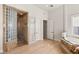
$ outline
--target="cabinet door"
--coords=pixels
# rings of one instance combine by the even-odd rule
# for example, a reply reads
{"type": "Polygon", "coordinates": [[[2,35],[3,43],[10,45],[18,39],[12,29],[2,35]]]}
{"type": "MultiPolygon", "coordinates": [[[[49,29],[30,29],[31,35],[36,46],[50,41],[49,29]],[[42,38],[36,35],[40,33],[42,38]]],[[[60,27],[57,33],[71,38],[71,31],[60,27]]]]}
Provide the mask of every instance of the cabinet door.
{"type": "Polygon", "coordinates": [[[40,19],[37,18],[37,19],[34,17],[30,17],[29,22],[29,31],[30,35],[29,33],[30,38],[29,36],[30,42],[33,42],[37,40],[40,40],[40,19]]]}
{"type": "MultiPolygon", "coordinates": [[[[39,18],[37,18],[35,22],[35,30],[36,40],[40,40],[41,39],[40,36],[41,31],[40,30],[40,23],[41,23],[39,18]]],[[[42,28],[41,27],[41,29],[42,29],[42,28]]]]}
{"type": "Polygon", "coordinates": [[[29,36],[29,42],[32,42],[36,40],[36,37],[35,30],[36,32],[35,27],[35,18],[34,17],[30,17],[29,22],[29,34],[30,38],[29,36]]]}
{"type": "Polygon", "coordinates": [[[50,39],[54,39],[54,31],[53,30],[54,26],[53,28],[54,25],[52,20],[51,20],[49,21],[48,22],[48,31],[49,29],[48,34],[49,32],[48,38],[50,39]]]}

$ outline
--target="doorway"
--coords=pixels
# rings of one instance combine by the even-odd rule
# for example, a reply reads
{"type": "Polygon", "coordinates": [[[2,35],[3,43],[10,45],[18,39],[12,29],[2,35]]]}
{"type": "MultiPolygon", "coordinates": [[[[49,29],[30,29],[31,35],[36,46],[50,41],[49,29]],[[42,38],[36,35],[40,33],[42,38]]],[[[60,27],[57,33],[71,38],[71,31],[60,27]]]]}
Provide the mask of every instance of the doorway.
{"type": "Polygon", "coordinates": [[[27,39],[27,13],[25,12],[20,11],[18,12],[17,13],[17,42],[18,46],[21,46],[25,44],[28,44],[27,39]]]}
{"type": "Polygon", "coordinates": [[[43,39],[47,39],[47,20],[43,20],[43,39]]]}
{"type": "Polygon", "coordinates": [[[17,13],[17,42],[18,46],[21,46],[28,43],[27,40],[27,13],[25,12],[20,11],[18,12],[17,13]]]}

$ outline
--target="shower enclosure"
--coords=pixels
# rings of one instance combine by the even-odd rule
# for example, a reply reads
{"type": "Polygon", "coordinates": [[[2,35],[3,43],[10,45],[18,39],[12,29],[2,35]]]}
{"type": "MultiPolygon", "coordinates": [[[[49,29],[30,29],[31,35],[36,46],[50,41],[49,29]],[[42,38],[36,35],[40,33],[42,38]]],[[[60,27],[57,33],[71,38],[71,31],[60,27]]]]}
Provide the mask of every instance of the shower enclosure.
{"type": "MultiPolygon", "coordinates": [[[[21,40],[18,38],[19,35],[18,33],[19,33],[18,31],[20,30],[18,29],[18,22],[17,21],[20,20],[18,17],[18,15],[21,11],[17,10],[16,8],[10,7],[9,6],[3,5],[3,49],[4,49],[4,53],[5,51],[8,51],[18,46],[18,43],[19,41],[18,40],[21,40]]],[[[20,25],[22,25],[22,26],[20,26],[20,29],[24,29],[21,31],[22,32],[22,37],[23,37],[22,40],[25,40],[24,42],[26,42],[27,43],[27,33],[28,31],[27,31],[27,13],[26,12],[23,12],[23,14],[21,14],[22,16],[21,16],[22,20],[21,20],[21,24],[20,25]],[[23,39],[23,38],[25,38],[23,39]]],[[[21,44],[22,42],[20,43],[21,44]]]]}

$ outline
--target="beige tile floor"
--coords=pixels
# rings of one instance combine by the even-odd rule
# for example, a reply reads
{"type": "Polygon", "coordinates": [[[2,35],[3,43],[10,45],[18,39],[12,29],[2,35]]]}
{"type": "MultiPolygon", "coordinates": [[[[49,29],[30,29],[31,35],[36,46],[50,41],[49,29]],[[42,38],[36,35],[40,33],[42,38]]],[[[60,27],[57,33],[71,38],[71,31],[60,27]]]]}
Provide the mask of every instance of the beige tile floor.
{"type": "Polygon", "coordinates": [[[51,40],[42,40],[37,42],[36,42],[30,45],[26,45],[19,47],[16,48],[6,53],[11,54],[60,54],[71,53],[66,51],[62,48],[62,44],[60,42],[51,40]]]}

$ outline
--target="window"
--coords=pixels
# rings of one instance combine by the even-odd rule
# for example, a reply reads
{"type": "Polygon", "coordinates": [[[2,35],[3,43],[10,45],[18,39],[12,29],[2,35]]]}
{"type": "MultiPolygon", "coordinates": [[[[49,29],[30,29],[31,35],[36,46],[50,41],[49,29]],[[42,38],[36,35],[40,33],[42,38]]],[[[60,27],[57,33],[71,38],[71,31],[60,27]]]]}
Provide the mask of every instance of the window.
{"type": "Polygon", "coordinates": [[[79,35],[79,15],[75,16],[74,16],[72,20],[72,28],[73,34],[79,35]]]}

